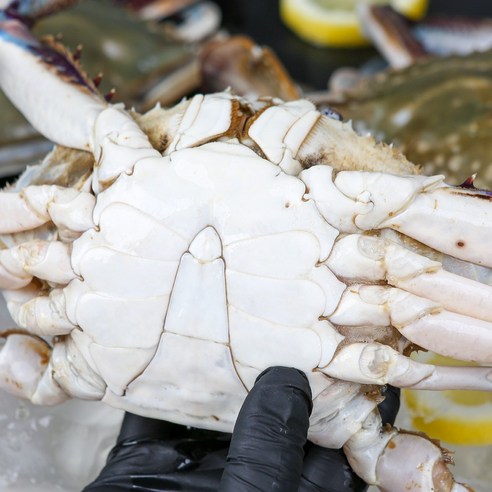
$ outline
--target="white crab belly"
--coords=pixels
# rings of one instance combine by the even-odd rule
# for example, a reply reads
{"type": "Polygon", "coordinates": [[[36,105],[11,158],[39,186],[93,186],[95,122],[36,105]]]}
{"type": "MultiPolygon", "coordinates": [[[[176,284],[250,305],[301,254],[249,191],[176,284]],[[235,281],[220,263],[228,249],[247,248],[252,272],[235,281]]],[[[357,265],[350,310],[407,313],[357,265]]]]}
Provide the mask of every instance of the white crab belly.
{"type": "Polygon", "coordinates": [[[99,195],[95,211],[97,230],[90,230],[74,243],[72,262],[81,279],[71,282],[67,294],[67,312],[72,322],[81,328],[71,334],[88,362],[107,384],[104,400],[112,405],[138,413],[190,425],[230,431],[249,388],[262,370],[273,365],[294,366],[308,373],[315,397],[331,385],[331,381],[316,370],[331,359],[340,337],[327,321],[319,321],[333,312],[345,287],[322,262],[329,255],[338,232],[324,221],[311,201],[304,201],[305,185],[248,149],[235,143],[213,143],[196,148],[177,151],[168,157],[142,161],[137,164],[132,175],[121,175],[109,189],[99,195]]]}

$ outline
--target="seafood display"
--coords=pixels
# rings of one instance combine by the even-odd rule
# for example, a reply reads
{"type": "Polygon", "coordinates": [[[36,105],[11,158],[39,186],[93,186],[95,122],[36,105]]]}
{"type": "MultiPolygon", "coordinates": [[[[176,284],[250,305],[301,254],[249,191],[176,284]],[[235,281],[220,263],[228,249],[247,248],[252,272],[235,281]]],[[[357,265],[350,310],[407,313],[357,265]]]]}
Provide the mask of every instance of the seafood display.
{"type": "MultiPolygon", "coordinates": [[[[440,36],[414,36],[416,30],[425,31],[438,24],[437,20],[419,25],[412,32],[403,17],[387,7],[369,7],[361,9],[364,25],[393,68],[368,77],[353,71],[341,71],[332,78],[332,92],[312,97],[321,104],[328,104],[353,122],[354,127],[360,134],[371,133],[379,140],[394,144],[413,162],[423,167],[424,174],[443,173],[452,184],[464,183],[469,176],[475,175],[475,186],[490,189],[492,185],[492,159],[489,149],[492,127],[492,50],[472,51],[471,47],[492,47],[492,29],[489,21],[460,22],[472,40],[477,30],[480,35],[476,45],[468,43],[469,52],[461,45],[463,55],[431,56],[426,48],[431,44],[434,51],[447,53],[453,50],[460,40],[449,41],[446,29],[441,29],[440,36]],[[482,34],[486,27],[488,35],[482,34]]],[[[460,25],[459,20],[445,22],[452,26],[460,25]]]]}
{"type": "Polygon", "coordinates": [[[258,374],[269,365],[291,365],[307,373],[315,401],[308,438],[324,447],[343,447],[353,468],[367,482],[389,492],[407,491],[409,486],[453,492],[471,490],[455,481],[448,469],[449,454],[427,438],[382,426],[377,408],[382,384],[431,390],[464,389],[491,390],[492,325],[490,271],[492,193],[444,184],[442,176],[420,176],[416,167],[393,148],[356,135],[349,125],[320,112],[307,100],[284,102],[278,99],[247,100],[228,92],[195,96],[168,110],[157,107],[143,115],[108,103],[70,55],[56,43],[39,44],[18,17],[6,14],[0,22],[0,86],[36,129],[58,144],[40,166],[29,168],[15,184],[0,193],[0,283],[9,311],[19,328],[3,332],[4,344],[0,351],[0,388],[39,404],[55,404],[74,397],[105,402],[117,408],[188,425],[231,432],[238,410],[258,374]],[[417,345],[454,358],[486,364],[479,367],[441,367],[415,362],[407,356],[417,345]]]}

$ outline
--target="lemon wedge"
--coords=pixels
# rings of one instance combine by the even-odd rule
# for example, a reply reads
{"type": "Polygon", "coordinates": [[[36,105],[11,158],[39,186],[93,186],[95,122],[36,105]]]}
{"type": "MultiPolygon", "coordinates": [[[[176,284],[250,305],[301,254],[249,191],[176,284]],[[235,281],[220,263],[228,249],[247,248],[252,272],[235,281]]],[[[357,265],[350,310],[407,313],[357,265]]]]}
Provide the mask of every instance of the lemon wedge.
{"type": "Polygon", "coordinates": [[[429,0],[280,0],[280,15],[284,23],[298,35],[309,42],[320,46],[343,47],[353,47],[367,45],[369,41],[363,36],[356,12],[356,6],[363,3],[378,4],[389,4],[398,11],[413,19],[418,20],[425,14],[429,0]]]}
{"type": "MultiPolygon", "coordinates": [[[[439,391],[403,390],[403,397],[411,417],[412,425],[418,430],[424,432],[433,438],[436,438],[451,444],[464,445],[492,445],[492,393],[477,391],[439,391]]],[[[418,361],[441,365],[473,365],[470,363],[466,363],[430,353],[418,355],[418,361]]]]}

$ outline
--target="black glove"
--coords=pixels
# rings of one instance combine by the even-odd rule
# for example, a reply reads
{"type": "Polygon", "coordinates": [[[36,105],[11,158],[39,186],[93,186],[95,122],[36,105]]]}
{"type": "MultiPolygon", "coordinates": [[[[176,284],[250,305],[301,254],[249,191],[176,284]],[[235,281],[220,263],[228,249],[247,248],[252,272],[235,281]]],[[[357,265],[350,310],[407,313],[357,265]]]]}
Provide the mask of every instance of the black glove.
{"type": "MultiPolygon", "coordinates": [[[[360,492],[366,490],[366,485],[350,468],[342,450],[330,450],[306,442],[309,415],[312,407],[310,387],[304,374],[297,370],[279,367],[267,369],[259,376],[254,387],[246,399],[238,417],[232,438],[227,434],[188,428],[162,421],[126,414],[117,443],[111,452],[105,467],[99,476],[84,492],[148,492],[152,491],[221,492],[360,492]]],[[[386,393],[386,400],[379,406],[384,422],[393,423],[399,407],[399,390],[389,387],[386,393]]]]}

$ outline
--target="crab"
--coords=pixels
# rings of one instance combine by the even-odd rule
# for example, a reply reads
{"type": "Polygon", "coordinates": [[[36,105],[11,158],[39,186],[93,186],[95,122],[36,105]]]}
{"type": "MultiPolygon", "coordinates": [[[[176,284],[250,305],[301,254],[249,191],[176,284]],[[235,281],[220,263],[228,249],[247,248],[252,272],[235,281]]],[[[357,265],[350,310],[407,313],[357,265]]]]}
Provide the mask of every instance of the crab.
{"type": "MultiPolygon", "coordinates": [[[[22,13],[34,27],[36,36],[59,37],[63,32],[63,44],[74,49],[75,58],[83,58],[85,71],[93,76],[99,90],[106,92],[106,96],[135,107],[140,111],[145,111],[157,104],[170,105],[180,101],[183,97],[200,89],[206,92],[214,92],[233,87],[235,93],[257,97],[274,95],[286,99],[298,99],[300,94],[296,85],[273,52],[267,48],[261,47],[245,36],[209,35],[199,43],[190,44],[168,38],[168,29],[157,28],[157,18],[173,14],[179,17],[173,9],[186,8],[191,16],[189,27],[185,22],[187,32],[191,30],[203,33],[203,29],[193,24],[201,19],[201,4],[216,4],[191,0],[175,0],[162,2],[149,0],[135,2],[131,0],[115,2],[121,7],[130,7],[133,14],[106,2],[70,0],[49,1],[39,3],[27,1],[17,2],[22,13]]],[[[1,121],[0,130],[0,179],[19,174],[27,164],[42,159],[51,148],[50,142],[40,136],[0,92],[1,121]]]]}
{"type": "Polygon", "coordinates": [[[0,192],[0,286],[17,328],[2,333],[4,343],[0,350],[0,388],[38,404],[54,405],[72,397],[100,401],[138,414],[204,428],[230,432],[247,393],[262,370],[273,365],[293,366],[307,373],[314,397],[308,439],[325,447],[343,448],[353,468],[363,479],[385,491],[429,490],[458,492],[471,489],[454,481],[446,465],[450,455],[427,437],[383,426],[377,409],[382,385],[415,388],[492,390],[492,320],[490,279],[492,236],[492,193],[444,184],[442,176],[419,176],[417,168],[395,149],[356,135],[349,125],[318,112],[311,102],[263,98],[252,102],[227,92],[195,96],[168,110],[157,107],[143,116],[107,102],[65,49],[54,43],[46,46],[32,37],[21,18],[4,14],[0,22],[0,87],[37,130],[58,144],[41,165],[28,169],[16,184],[0,192]],[[416,362],[407,356],[415,346],[486,365],[475,367],[441,367],[416,362]]]}

